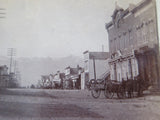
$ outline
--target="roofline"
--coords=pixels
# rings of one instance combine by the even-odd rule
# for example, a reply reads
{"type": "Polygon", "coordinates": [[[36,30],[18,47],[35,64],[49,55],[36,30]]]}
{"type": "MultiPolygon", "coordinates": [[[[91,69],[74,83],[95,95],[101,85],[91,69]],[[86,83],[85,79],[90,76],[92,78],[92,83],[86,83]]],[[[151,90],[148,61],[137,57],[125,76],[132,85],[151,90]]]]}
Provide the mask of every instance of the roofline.
{"type": "Polygon", "coordinates": [[[130,11],[133,12],[133,13],[137,11],[137,9],[141,9],[145,4],[150,2],[154,0],[143,0],[134,7],[136,8],[132,8],[134,9],[130,11]]]}
{"type": "Polygon", "coordinates": [[[113,22],[111,20],[108,24],[107,22],[105,26],[106,28],[107,29],[113,25],[113,22]]]}
{"type": "MultiPolygon", "coordinates": [[[[142,8],[145,4],[150,2],[153,0],[142,0],[142,1],[135,5],[135,6],[130,12],[129,10],[129,6],[128,8],[124,10],[124,16],[121,18],[124,18],[126,16],[131,12],[133,13],[137,11],[137,10],[142,8]]],[[[113,21],[111,20],[110,22],[106,23],[105,28],[106,26],[107,31],[108,29],[109,28],[113,25],[113,21]]],[[[112,16],[113,16],[113,15],[112,14],[112,16]]]]}
{"type": "Polygon", "coordinates": [[[89,51],[87,49],[84,53],[83,51],[83,54],[89,53],[89,51]]]}

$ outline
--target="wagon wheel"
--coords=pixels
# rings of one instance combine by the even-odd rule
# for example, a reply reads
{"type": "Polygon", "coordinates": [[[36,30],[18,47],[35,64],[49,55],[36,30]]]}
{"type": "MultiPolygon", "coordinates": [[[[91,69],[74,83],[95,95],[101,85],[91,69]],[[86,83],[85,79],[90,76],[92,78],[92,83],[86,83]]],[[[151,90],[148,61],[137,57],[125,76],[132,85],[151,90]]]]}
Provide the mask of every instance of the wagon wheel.
{"type": "Polygon", "coordinates": [[[112,83],[108,83],[105,87],[104,94],[106,98],[111,99],[112,99],[114,94],[113,90],[112,86],[113,87],[112,83]]]}
{"type": "Polygon", "coordinates": [[[96,84],[92,84],[91,87],[91,93],[92,97],[96,99],[100,96],[101,90],[101,88],[100,90],[96,84]]]}
{"type": "Polygon", "coordinates": [[[123,99],[125,96],[125,92],[124,88],[120,85],[119,84],[117,91],[117,95],[119,99],[123,99]]]}

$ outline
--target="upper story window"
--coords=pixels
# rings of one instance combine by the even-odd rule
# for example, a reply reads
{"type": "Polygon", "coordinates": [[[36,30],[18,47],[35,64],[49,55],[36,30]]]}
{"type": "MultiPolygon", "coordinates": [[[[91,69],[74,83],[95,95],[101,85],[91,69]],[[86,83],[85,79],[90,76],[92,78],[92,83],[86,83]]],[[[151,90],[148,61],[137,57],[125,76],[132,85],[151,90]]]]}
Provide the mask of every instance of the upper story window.
{"type": "Polygon", "coordinates": [[[113,45],[114,51],[117,50],[117,38],[114,38],[114,44],[113,45]]]}
{"type": "Polygon", "coordinates": [[[70,69],[66,69],[65,71],[65,75],[69,75],[70,73],[70,69]]]}
{"type": "Polygon", "coordinates": [[[129,45],[132,45],[132,41],[131,36],[132,28],[129,28],[128,31],[128,35],[129,45]]]}
{"type": "Polygon", "coordinates": [[[85,72],[88,72],[89,70],[89,65],[88,61],[85,61],[85,65],[84,66],[85,72]]]}
{"type": "Polygon", "coordinates": [[[128,31],[130,34],[132,32],[132,28],[129,28],[128,31]]]}
{"type": "Polygon", "coordinates": [[[125,36],[127,32],[123,32],[124,37],[125,36]]]}

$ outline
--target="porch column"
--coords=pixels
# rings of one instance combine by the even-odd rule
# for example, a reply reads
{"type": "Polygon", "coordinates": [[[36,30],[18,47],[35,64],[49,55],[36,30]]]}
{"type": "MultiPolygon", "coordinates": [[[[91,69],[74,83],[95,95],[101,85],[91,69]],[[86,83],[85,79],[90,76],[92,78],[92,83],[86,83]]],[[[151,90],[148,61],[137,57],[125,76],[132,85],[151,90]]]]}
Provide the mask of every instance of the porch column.
{"type": "Polygon", "coordinates": [[[155,58],[155,62],[156,72],[156,79],[157,83],[157,87],[160,91],[160,84],[159,71],[160,73],[159,68],[160,66],[159,61],[160,63],[159,55],[158,54],[154,54],[155,58]]]}

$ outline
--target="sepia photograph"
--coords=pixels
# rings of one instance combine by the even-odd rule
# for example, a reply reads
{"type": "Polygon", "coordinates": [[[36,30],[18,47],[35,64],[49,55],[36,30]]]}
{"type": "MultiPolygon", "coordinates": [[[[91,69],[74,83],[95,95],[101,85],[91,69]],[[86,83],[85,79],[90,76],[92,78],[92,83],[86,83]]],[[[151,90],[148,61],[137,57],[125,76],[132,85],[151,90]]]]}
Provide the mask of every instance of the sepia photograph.
{"type": "Polygon", "coordinates": [[[159,40],[160,30],[160,0],[0,0],[0,120],[160,120],[160,44],[159,40]]]}

